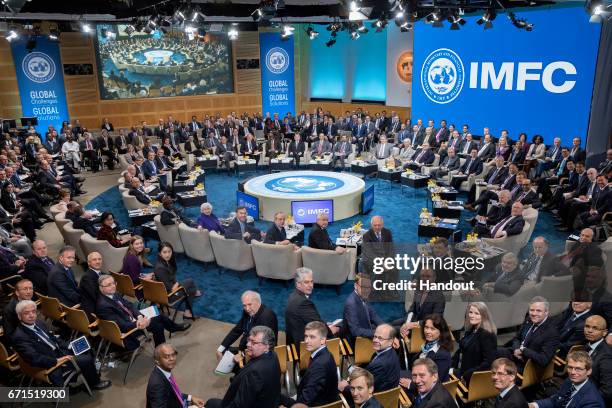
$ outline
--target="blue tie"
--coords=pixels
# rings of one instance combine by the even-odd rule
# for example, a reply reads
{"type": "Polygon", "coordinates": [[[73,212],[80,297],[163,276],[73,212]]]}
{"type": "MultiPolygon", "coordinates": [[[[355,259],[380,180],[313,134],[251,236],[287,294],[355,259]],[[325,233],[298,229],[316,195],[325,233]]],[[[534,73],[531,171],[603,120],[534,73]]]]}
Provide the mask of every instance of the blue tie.
{"type": "Polygon", "coordinates": [[[57,341],[51,337],[44,331],[40,329],[35,323],[34,328],[35,333],[53,347],[58,349],[57,341]]]}
{"type": "Polygon", "coordinates": [[[422,403],[423,399],[421,395],[419,394],[418,394],[415,400],[415,407],[417,407],[422,403]]]}
{"type": "Polygon", "coordinates": [[[71,281],[74,285],[76,287],[78,287],[76,280],[72,271],[70,268],[64,268],[66,272],[67,275],[71,281]]]}

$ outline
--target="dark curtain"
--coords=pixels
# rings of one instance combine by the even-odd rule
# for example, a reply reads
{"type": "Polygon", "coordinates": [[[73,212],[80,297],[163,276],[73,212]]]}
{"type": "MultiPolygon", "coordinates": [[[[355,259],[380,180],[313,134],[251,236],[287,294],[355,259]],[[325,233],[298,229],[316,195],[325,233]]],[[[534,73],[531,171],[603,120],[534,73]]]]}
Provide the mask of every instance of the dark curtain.
{"type": "Polygon", "coordinates": [[[606,19],[602,24],[597,66],[596,71],[592,101],[587,142],[587,166],[595,166],[601,162],[605,157],[605,152],[612,144],[612,28],[612,19],[606,19]]]}

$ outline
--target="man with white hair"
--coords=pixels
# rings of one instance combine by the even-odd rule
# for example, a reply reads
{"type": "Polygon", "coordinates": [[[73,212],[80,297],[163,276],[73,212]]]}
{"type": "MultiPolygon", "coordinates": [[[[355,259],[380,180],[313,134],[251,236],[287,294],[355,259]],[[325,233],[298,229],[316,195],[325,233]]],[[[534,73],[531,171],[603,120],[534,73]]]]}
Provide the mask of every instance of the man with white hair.
{"type": "Polygon", "coordinates": [[[559,137],[555,137],[553,142],[553,146],[549,147],[545,154],[544,158],[538,160],[538,165],[536,169],[535,176],[537,178],[539,178],[543,172],[555,167],[560,162],[562,158],[561,151],[561,140],[559,137]]]}
{"type": "Polygon", "coordinates": [[[313,226],[309,234],[308,242],[308,246],[315,249],[334,250],[339,253],[345,252],[345,248],[336,245],[330,238],[327,229],[329,222],[329,216],[325,213],[319,213],[317,216],[316,222],[313,226]]]}
{"type": "Polygon", "coordinates": [[[249,334],[252,327],[259,326],[265,326],[270,328],[274,333],[275,339],[278,339],[278,324],[277,317],[273,310],[263,304],[259,293],[251,290],[247,290],[242,294],[241,299],[243,308],[243,312],[240,320],[230,331],[223,340],[217,350],[217,358],[220,360],[224,352],[229,349],[234,355],[241,351],[245,351],[249,334]],[[232,347],[230,346],[240,339],[238,347],[232,347]]]}
{"type": "Polygon", "coordinates": [[[61,364],[61,367],[48,374],[49,379],[54,386],[63,386],[65,376],[75,368],[71,362],[76,363],[90,387],[96,390],[101,390],[107,388],[112,384],[110,380],[101,380],[97,372],[92,356],[87,352],[77,356],[71,355],[66,341],[53,335],[41,322],[37,321],[37,310],[36,303],[30,300],[23,300],[16,305],[16,312],[20,321],[12,336],[13,346],[15,350],[24,361],[34,367],[48,369],[61,364]]]}

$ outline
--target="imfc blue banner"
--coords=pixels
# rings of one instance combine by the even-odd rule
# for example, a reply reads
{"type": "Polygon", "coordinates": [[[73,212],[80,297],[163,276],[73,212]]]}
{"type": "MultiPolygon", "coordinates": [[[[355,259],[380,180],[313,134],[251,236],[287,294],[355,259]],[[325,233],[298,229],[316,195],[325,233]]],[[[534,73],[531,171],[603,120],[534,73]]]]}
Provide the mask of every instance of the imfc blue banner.
{"type": "Polygon", "coordinates": [[[36,46],[30,53],[26,48],[27,38],[14,40],[11,45],[19,88],[22,107],[23,117],[36,117],[38,121],[37,132],[44,134],[51,123],[59,132],[63,121],[69,121],[69,114],[66,101],[63,72],[58,43],[50,40],[45,36],[36,36],[36,46]]]}
{"type": "Polygon", "coordinates": [[[294,44],[292,36],[285,40],[281,40],[280,33],[260,33],[260,58],[262,94],[262,111],[264,114],[269,113],[272,117],[274,113],[278,113],[281,118],[288,112],[295,114],[294,75],[294,44]]]}
{"type": "Polygon", "coordinates": [[[437,124],[444,119],[460,128],[462,124],[469,124],[473,134],[482,135],[483,127],[489,127],[495,137],[504,129],[509,130],[511,138],[517,139],[520,132],[527,132],[529,139],[536,134],[541,134],[549,144],[554,137],[561,137],[564,145],[570,144],[572,138],[578,136],[585,140],[587,132],[600,32],[600,24],[589,24],[589,15],[580,7],[528,11],[518,10],[516,16],[534,24],[532,32],[515,28],[506,14],[499,14],[492,23],[493,27],[484,31],[484,25],[475,24],[480,16],[465,17],[467,23],[456,31],[434,28],[430,24],[416,23],[414,39],[413,121],[421,117],[425,122],[431,117],[437,124]]]}
{"type": "Polygon", "coordinates": [[[236,191],[236,197],[237,207],[243,206],[247,209],[247,214],[251,216],[256,220],[260,219],[259,218],[259,201],[257,197],[244,193],[240,191],[236,191]]]}

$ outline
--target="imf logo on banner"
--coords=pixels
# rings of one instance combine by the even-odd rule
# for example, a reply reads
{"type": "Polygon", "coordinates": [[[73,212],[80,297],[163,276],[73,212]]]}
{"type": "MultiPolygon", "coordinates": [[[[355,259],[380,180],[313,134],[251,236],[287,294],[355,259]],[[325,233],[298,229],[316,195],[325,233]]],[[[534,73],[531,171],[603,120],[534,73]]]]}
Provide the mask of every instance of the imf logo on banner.
{"type": "Polygon", "coordinates": [[[289,55],[283,48],[275,47],[270,49],[266,55],[266,65],[269,71],[275,74],[280,74],[286,71],[289,66],[289,55]]]}
{"type": "Polygon", "coordinates": [[[23,59],[22,66],[23,71],[28,78],[34,82],[40,83],[44,83],[52,80],[56,72],[56,67],[54,61],[46,54],[39,52],[34,52],[29,54],[23,59]]]}
{"type": "Polygon", "coordinates": [[[421,84],[425,94],[431,101],[440,104],[445,104],[454,100],[459,94],[463,88],[465,73],[463,63],[459,56],[451,49],[441,48],[434,51],[425,59],[421,72],[421,84]]]}

